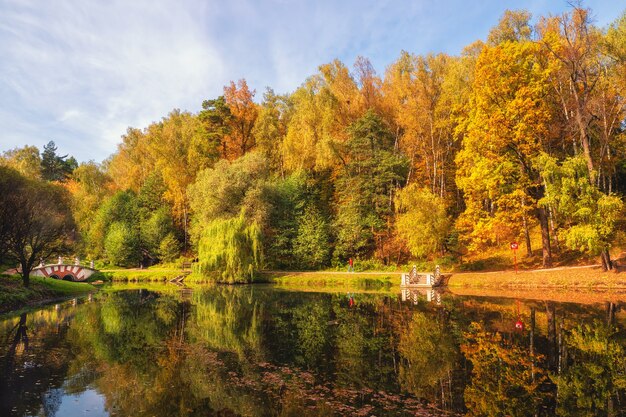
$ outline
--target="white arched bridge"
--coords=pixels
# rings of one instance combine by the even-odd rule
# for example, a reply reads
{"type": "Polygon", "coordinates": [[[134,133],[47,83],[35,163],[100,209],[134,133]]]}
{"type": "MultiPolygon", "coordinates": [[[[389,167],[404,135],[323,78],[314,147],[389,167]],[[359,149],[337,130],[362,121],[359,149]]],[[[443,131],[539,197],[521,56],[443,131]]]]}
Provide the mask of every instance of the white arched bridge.
{"type": "Polygon", "coordinates": [[[45,265],[33,269],[31,273],[34,276],[38,276],[74,281],[85,281],[90,276],[97,271],[91,268],[79,265],[52,264],[54,265],[45,265]]]}

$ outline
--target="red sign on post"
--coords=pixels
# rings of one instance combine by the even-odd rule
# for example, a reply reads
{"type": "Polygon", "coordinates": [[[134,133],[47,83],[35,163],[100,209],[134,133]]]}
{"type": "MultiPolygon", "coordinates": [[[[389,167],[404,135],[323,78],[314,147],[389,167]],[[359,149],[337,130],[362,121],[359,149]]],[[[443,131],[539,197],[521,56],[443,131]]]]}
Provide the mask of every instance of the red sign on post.
{"type": "Polygon", "coordinates": [[[514,254],[514,259],[515,269],[516,275],[518,271],[517,264],[516,252],[518,249],[518,243],[516,242],[512,242],[510,245],[511,250],[513,250],[514,254]]]}

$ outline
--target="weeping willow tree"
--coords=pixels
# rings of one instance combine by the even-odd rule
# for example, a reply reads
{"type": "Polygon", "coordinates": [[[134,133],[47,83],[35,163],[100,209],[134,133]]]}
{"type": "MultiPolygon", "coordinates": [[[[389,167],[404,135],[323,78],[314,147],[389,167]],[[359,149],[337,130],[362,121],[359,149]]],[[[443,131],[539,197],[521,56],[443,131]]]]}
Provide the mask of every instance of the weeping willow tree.
{"type": "Polygon", "coordinates": [[[205,227],[199,243],[197,272],[218,282],[227,283],[243,283],[252,281],[255,273],[261,266],[261,232],[257,223],[248,224],[243,214],[238,217],[224,220],[220,219],[214,220],[205,227]]]}

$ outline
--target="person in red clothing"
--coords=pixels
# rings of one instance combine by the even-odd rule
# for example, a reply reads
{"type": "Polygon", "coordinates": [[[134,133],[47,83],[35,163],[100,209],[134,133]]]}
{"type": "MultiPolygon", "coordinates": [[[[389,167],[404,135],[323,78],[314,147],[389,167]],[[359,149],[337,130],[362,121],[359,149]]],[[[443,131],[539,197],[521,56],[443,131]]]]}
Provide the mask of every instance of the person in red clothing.
{"type": "Polygon", "coordinates": [[[349,263],[348,272],[354,272],[353,263],[353,258],[349,258],[348,265],[349,263]]]}

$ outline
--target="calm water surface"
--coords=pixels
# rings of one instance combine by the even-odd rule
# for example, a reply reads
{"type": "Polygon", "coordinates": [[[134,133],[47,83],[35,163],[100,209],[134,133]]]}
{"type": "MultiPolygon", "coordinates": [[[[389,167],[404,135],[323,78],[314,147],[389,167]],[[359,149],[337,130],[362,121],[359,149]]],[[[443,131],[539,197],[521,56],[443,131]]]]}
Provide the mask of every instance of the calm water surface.
{"type": "Polygon", "coordinates": [[[620,303],[579,304],[446,294],[389,294],[295,292],[260,286],[200,287],[183,291],[174,288],[106,290],[90,297],[0,319],[0,416],[176,416],[237,415],[254,416],[354,415],[617,416],[626,415],[626,315],[620,303]]]}

